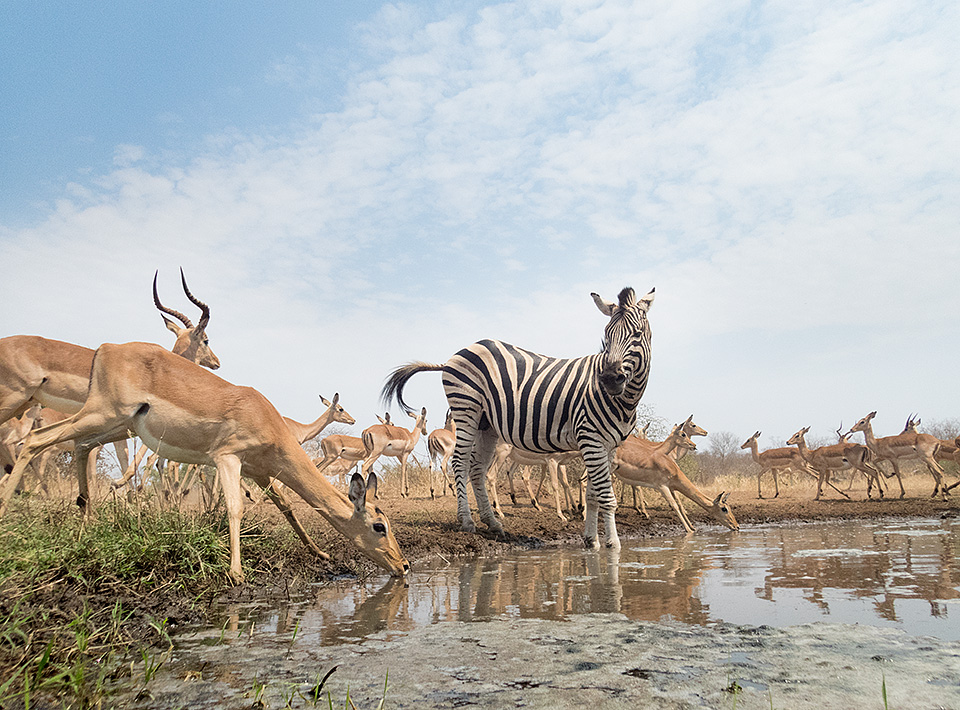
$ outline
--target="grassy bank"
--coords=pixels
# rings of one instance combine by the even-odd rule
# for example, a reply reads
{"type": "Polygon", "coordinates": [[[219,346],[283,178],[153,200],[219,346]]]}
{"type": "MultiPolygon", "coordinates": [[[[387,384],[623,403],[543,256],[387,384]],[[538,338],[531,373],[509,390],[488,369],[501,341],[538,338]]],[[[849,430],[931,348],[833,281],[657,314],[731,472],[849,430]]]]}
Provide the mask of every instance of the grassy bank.
{"type": "MultiPolygon", "coordinates": [[[[224,511],[188,512],[115,502],[104,504],[90,522],[84,522],[75,507],[64,502],[46,503],[19,500],[0,522],[0,705],[5,708],[35,707],[39,698],[58,697],[57,707],[89,707],[98,705],[116,682],[134,683],[142,681],[164,661],[163,649],[169,646],[167,634],[178,626],[200,620],[209,602],[228,589],[229,552],[224,511]]],[[[242,540],[244,563],[254,584],[282,571],[289,577],[290,565],[302,565],[304,575],[319,576],[323,573],[287,528],[265,523],[257,515],[247,515],[242,540]]]]}

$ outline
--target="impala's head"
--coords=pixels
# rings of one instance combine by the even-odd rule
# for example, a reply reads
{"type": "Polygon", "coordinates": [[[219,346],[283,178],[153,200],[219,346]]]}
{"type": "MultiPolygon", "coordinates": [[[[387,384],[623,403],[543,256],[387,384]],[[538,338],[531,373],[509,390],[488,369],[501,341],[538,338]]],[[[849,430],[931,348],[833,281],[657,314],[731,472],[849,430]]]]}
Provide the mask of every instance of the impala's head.
{"type": "Polygon", "coordinates": [[[591,294],[599,310],[610,318],[604,332],[602,365],[599,380],[600,384],[607,393],[614,396],[622,394],[637,373],[646,372],[649,365],[651,335],[646,315],[654,299],[654,289],[638,301],[633,289],[628,287],[620,292],[617,304],[603,300],[597,293],[591,294]]]}
{"type": "Polygon", "coordinates": [[[707,436],[708,432],[693,421],[693,415],[691,414],[683,424],[683,429],[686,434],[691,437],[694,436],[707,436]]]}
{"type": "Polygon", "coordinates": [[[865,432],[869,429],[871,429],[871,422],[878,412],[873,411],[854,424],[847,433],[847,436],[856,432],[865,432]]]}
{"type": "Polygon", "coordinates": [[[838,437],[838,443],[847,443],[847,441],[852,432],[853,431],[843,432],[843,426],[841,422],[839,427],[835,431],[838,437]]]}
{"type": "Polygon", "coordinates": [[[713,501],[709,512],[714,519],[721,524],[734,531],[738,531],[740,527],[732,511],[727,502],[730,493],[721,492],[713,501]]]}
{"type": "Polygon", "coordinates": [[[758,440],[761,434],[761,431],[757,431],[743,443],[740,448],[742,449],[751,448],[758,440]]]}
{"type": "Polygon", "coordinates": [[[919,433],[919,426],[922,420],[911,413],[906,421],[904,428],[902,433],[919,433]]]}
{"type": "Polygon", "coordinates": [[[424,406],[419,414],[411,411],[407,412],[408,416],[416,420],[414,431],[419,429],[424,437],[428,435],[426,426],[426,409],[424,406]]]}
{"type": "Polygon", "coordinates": [[[677,424],[674,427],[670,435],[676,437],[677,444],[677,448],[693,451],[697,450],[697,445],[687,433],[683,424],[677,424]]]}
{"type": "Polygon", "coordinates": [[[802,428],[787,441],[787,445],[798,445],[804,442],[804,436],[809,432],[810,426],[802,428]]]}
{"type": "Polygon", "coordinates": [[[199,323],[194,327],[191,320],[181,313],[163,306],[158,297],[157,286],[158,270],[155,274],[153,285],[153,296],[155,305],[161,312],[172,316],[182,322],[182,327],[162,314],[163,320],[167,328],[176,335],[176,340],[172,352],[196,363],[214,370],[218,369],[220,365],[219,360],[210,347],[205,330],[209,321],[210,311],[208,306],[194,297],[187,286],[183,272],[181,267],[181,277],[183,289],[189,300],[200,308],[202,313],[199,323]]]}
{"type": "Polygon", "coordinates": [[[348,496],[354,507],[354,511],[349,521],[342,523],[341,531],[350,539],[360,552],[395,576],[405,575],[411,567],[401,552],[385,514],[372,503],[377,490],[377,476],[371,471],[366,484],[360,474],[354,473],[350,482],[348,496]]]}
{"type": "Polygon", "coordinates": [[[336,392],[332,402],[327,400],[321,395],[319,395],[322,402],[328,409],[332,411],[334,423],[335,422],[351,425],[357,421],[339,404],[339,394],[336,392]]]}

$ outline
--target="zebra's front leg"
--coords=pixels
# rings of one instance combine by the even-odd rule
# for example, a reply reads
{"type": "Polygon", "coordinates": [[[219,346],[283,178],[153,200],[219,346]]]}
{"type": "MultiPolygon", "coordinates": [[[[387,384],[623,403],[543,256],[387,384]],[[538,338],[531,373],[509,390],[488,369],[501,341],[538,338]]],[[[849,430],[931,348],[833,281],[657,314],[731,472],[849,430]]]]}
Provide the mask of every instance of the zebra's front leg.
{"type": "Polygon", "coordinates": [[[590,490],[589,484],[586,497],[584,543],[587,549],[599,550],[600,546],[598,536],[598,515],[599,509],[595,498],[590,490]]]}
{"type": "Polygon", "coordinates": [[[586,548],[599,550],[598,517],[602,514],[604,526],[604,546],[611,549],[620,549],[621,546],[615,524],[616,501],[611,478],[611,459],[613,448],[607,449],[603,444],[586,437],[580,441],[580,448],[585,462],[587,479],[585,530],[584,536],[586,548]]]}

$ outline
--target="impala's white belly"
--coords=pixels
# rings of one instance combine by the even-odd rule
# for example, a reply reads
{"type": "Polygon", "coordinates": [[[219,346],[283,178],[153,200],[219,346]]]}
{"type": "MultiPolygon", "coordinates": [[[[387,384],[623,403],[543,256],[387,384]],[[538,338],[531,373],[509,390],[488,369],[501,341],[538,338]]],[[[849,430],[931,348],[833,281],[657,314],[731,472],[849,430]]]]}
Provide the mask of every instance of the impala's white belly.
{"type": "Polygon", "coordinates": [[[146,446],[163,458],[182,463],[214,465],[209,453],[176,446],[144,430],[137,429],[137,433],[146,446]]]}
{"type": "Polygon", "coordinates": [[[387,444],[383,450],[383,454],[389,456],[398,456],[403,454],[406,450],[406,444],[402,443],[392,442],[387,444]]]}
{"type": "Polygon", "coordinates": [[[223,423],[193,419],[187,413],[168,404],[152,405],[148,412],[135,418],[132,427],[147,447],[162,457],[178,462],[197,464],[213,464],[212,451],[221,434],[223,423]]]}

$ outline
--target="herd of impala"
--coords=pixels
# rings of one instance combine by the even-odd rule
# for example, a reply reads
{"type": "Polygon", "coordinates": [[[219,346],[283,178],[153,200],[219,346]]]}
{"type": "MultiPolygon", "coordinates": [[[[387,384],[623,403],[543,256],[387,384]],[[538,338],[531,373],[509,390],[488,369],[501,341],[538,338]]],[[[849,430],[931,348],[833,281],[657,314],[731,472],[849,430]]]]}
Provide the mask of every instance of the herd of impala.
{"type": "MultiPolygon", "coordinates": [[[[229,520],[232,579],[242,581],[239,546],[243,477],[255,482],[284,515],[304,543],[318,556],[328,557],[310,538],[285,495],[287,488],[296,492],[369,558],[396,575],[408,570],[385,515],[376,506],[378,479],[372,469],[380,456],[396,457],[400,463],[399,493],[408,497],[407,461],[424,435],[431,462],[430,497],[451,488],[448,467],[456,442],[456,427],[449,412],[444,427],[427,433],[425,408],[409,414],[414,421],[410,430],[390,422],[389,414],[357,437],[335,434],[320,440],[320,456],[312,460],[301,446],[332,423],[355,424],[335,395],[319,418],[308,425],[282,416],[254,389],[232,385],[209,372],[220,367],[206,334],[211,309],[191,294],[181,269],[183,293],[202,313],[198,323],[160,303],[155,274],[152,295],[166,327],[177,337],[171,352],[149,343],[106,344],[95,350],[37,336],[0,337],[0,462],[6,475],[0,480],[0,516],[35,458],[41,484],[49,455],[58,449],[72,451],[79,483],[78,503],[86,514],[92,510],[91,477],[101,445],[114,443],[123,475],[111,484],[118,488],[131,481],[149,448],[156,459],[217,467],[212,487],[222,490],[229,520]],[[131,461],[125,443],[131,435],[144,442],[131,461]],[[343,478],[357,464],[344,493],[327,478],[343,478]]],[[[789,442],[792,447],[758,451],[759,430],[742,445],[759,465],[758,498],[762,475],[769,472],[779,496],[778,474],[791,470],[818,478],[817,500],[825,483],[846,496],[829,481],[831,473],[847,468],[866,474],[869,496],[875,483],[883,496],[880,461],[889,461],[904,493],[899,461],[920,458],[936,479],[935,494],[945,495],[960,482],[946,486],[938,459],[960,461],[960,437],[949,443],[917,431],[913,418],[900,435],[876,439],[871,424],[875,411],[859,421],[834,445],[810,450],[803,439],[809,428],[801,429],[789,442]],[[864,433],[864,445],[846,441],[852,432],[864,433]]],[[[613,451],[611,460],[614,476],[633,488],[635,506],[639,487],[659,490],[687,531],[694,530],[677,494],[701,506],[713,520],[735,531],[739,527],[723,492],[711,501],[681,470],[676,460],[697,446],[691,437],[708,435],[691,417],[674,427],[664,442],[650,442],[644,432],[635,432],[613,451]]],[[[534,507],[541,509],[530,483],[530,467],[541,466],[553,485],[556,514],[565,521],[564,510],[583,510],[582,483],[568,480],[567,466],[579,458],[579,453],[535,454],[500,442],[487,475],[495,510],[502,519],[496,483],[499,472],[505,470],[515,505],[514,473],[519,468],[534,507]]],[[[647,514],[641,493],[640,509],[647,514]]]]}
{"type": "Polygon", "coordinates": [[[900,463],[906,461],[920,461],[934,478],[935,485],[931,497],[939,495],[945,499],[950,490],[960,485],[960,481],[947,485],[944,480],[944,469],[940,463],[950,461],[960,464],[960,435],[952,440],[942,440],[932,435],[918,431],[919,419],[909,416],[902,432],[893,436],[876,437],[871,422],[878,412],[874,411],[865,416],[846,432],[837,429],[838,443],[810,450],[804,438],[810,427],[803,427],[787,441],[788,446],[759,451],[757,441],[761,432],[757,431],[741,445],[741,449],[750,449],[753,459],[760,467],[757,476],[757,497],[761,499],[761,478],[769,472],[774,482],[775,497],[779,495],[778,474],[790,471],[811,475],[818,480],[816,500],[821,500],[824,484],[828,485],[845,497],[850,497],[830,482],[830,477],[833,473],[846,470],[863,473],[867,482],[867,496],[871,497],[873,485],[877,486],[879,498],[884,496],[883,478],[896,476],[900,490],[900,499],[905,496],[900,463]],[[847,440],[856,431],[864,434],[864,443],[860,444],[847,440]],[[880,462],[889,462],[893,471],[885,474],[880,467],[880,462]]]}

